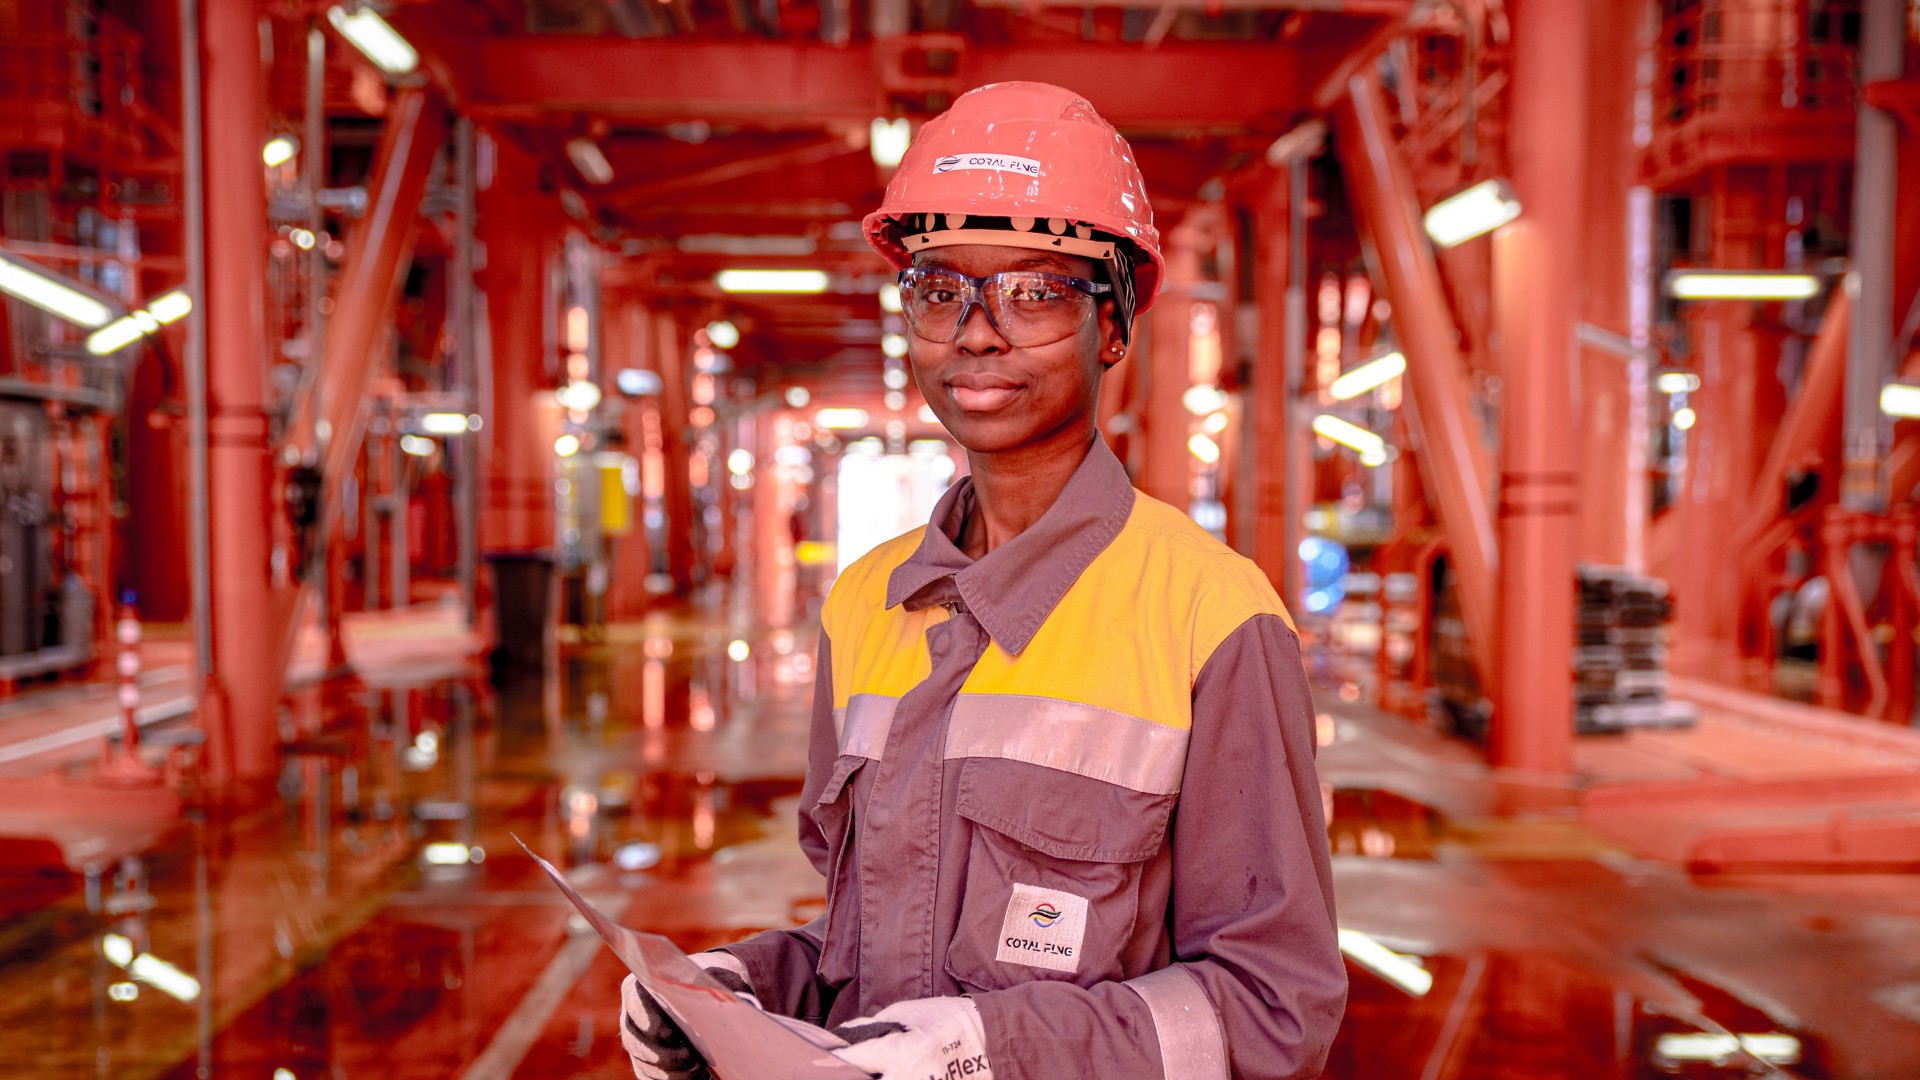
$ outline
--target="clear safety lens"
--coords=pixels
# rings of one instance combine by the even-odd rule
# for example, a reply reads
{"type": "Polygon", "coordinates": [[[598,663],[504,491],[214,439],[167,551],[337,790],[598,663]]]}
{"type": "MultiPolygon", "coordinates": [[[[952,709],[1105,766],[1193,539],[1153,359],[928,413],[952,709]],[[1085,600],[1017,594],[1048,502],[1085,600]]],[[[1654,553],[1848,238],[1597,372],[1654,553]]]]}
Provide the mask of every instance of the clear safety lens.
{"type": "Polygon", "coordinates": [[[993,326],[1008,343],[1017,347],[1035,347],[1064,339],[1078,330],[1094,307],[1094,294],[1110,287],[1064,275],[1033,271],[1004,271],[977,280],[945,269],[913,268],[901,274],[901,300],[909,324],[917,336],[936,342],[951,342],[957,335],[970,309],[976,304],[984,307],[993,326]]]}

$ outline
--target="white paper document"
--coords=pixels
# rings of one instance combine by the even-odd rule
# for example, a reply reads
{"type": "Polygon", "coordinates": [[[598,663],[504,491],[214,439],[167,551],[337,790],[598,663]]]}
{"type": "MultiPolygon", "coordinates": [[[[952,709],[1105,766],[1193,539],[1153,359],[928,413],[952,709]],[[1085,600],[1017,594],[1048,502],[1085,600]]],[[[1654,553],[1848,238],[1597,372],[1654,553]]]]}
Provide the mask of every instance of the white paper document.
{"type": "Polygon", "coordinates": [[[764,1012],[734,995],[665,937],[620,927],[588,903],[550,863],[527,851],[643,986],[684,1031],[720,1080],[872,1080],[868,1073],[833,1056],[829,1050],[847,1045],[834,1035],[814,1025],[764,1012]]]}

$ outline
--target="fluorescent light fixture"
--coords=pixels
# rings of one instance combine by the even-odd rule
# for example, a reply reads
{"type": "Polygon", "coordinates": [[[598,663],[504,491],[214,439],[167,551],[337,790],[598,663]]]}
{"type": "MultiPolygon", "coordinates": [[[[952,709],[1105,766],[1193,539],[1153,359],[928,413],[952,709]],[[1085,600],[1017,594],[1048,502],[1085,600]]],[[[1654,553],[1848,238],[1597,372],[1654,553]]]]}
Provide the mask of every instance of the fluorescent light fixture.
{"type": "Polygon", "coordinates": [[[278,135],[269,140],[263,147],[262,158],[265,165],[269,167],[276,167],[285,163],[294,157],[299,145],[292,137],[285,135],[278,135]]]}
{"type": "Polygon", "coordinates": [[[191,1002],[197,999],[202,991],[198,980],[175,966],[150,954],[140,954],[127,967],[129,974],[181,1002],[191,1002]]]}
{"type": "Polygon", "coordinates": [[[911,143],[912,133],[909,120],[903,117],[894,119],[874,118],[870,125],[870,151],[875,164],[885,168],[897,167],[911,143]]]}
{"type": "Polygon", "coordinates": [[[398,75],[409,73],[417,67],[419,58],[416,50],[375,11],[363,6],[350,13],[345,8],[336,5],[327,10],[330,24],[372,63],[389,74],[398,75]]]}
{"type": "Polygon", "coordinates": [[[132,315],[123,317],[92,333],[85,340],[86,349],[93,355],[102,356],[112,353],[140,339],[146,332],[132,315]]]}
{"type": "Polygon", "coordinates": [[[420,418],[419,425],[422,432],[432,435],[446,436],[463,434],[470,429],[470,418],[465,414],[449,412],[434,412],[425,414],[420,418]]]}
{"type": "Polygon", "coordinates": [[[1676,270],[1669,274],[1665,282],[1667,295],[1679,300],[1738,300],[1771,301],[1804,300],[1816,296],[1820,290],[1820,280],[1813,274],[1774,271],[1676,270]]]}
{"type": "Polygon", "coordinates": [[[899,285],[894,282],[888,282],[881,285],[878,294],[879,304],[883,312],[894,314],[902,314],[903,308],[899,285]]]}
{"type": "Polygon", "coordinates": [[[1668,394],[1689,393],[1699,390],[1701,383],[1697,374],[1684,371],[1666,371],[1656,376],[1655,385],[1659,392],[1668,394]]]}
{"type": "Polygon", "coordinates": [[[1433,976],[1418,962],[1418,958],[1398,953],[1390,949],[1368,934],[1340,927],[1337,933],[1338,944],[1341,952],[1360,966],[1385,979],[1414,997],[1423,997],[1432,990],[1433,976]]]}
{"type": "Polygon", "coordinates": [[[1375,433],[1329,414],[1320,414],[1312,422],[1313,431],[1364,455],[1382,455],[1385,450],[1384,440],[1375,433]]]}
{"type": "Polygon", "coordinates": [[[800,386],[792,386],[785,391],[784,397],[787,405],[793,408],[802,408],[809,404],[811,397],[810,391],[806,387],[800,386]]]}
{"type": "Polygon", "coordinates": [[[563,458],[567,458],[576,454],[580,448],[580,441],[577,436],[570,434],[558,436],[554,444],[554,450],[557,455],[563,458]]]}
{"type": "Polygon", "coordinates": [[[1365,363],[1341,375],[1330,384],[1328,392],[1332,400],[1340,401],[1348,400],[1379,387],[1403,374],[1406,369],[1406,360],[1402,352],[1393,351],[1365,363]]]}
{"type": "Polygon", "coordinates": [[[1684,407],[1675,411],[1671,419],[1674,427],[1679,430],[1684,431],[1690,430],[1697,422],[1697,414],[1692,407],[1684,407]]]}
{"type": "Polygon", "coordinates": [[[866,410],[857,408],[824,408],[815,413],[815,423],[817,427],[829,430],[846,430],[864,428],[869,424],[869,415],[866,410]]]}
{"type": "Polygon", "coordinates": [[[1697,1033],[1663,1033],[1656,1038],[1653,1055],[1657,1062],[1710,1062],[1718,1064],[1728,1063],[1742,1050],[1757,1060],[1773,1064],[1795,1064],[1801,1060],[1802,1044],[1796,1036],[1783,1033],[1747,1034],[1697,1033]]]}
{"type": "Polygon", "coordinates": [[[724,350],[730,350],[739,344],[741,336],[737,326],[728,320],[723,319],[708,323],[706,329],[709,340],[714,347],[724,350]]]}
{"type": "Polygon", "coordinates": [[[1881,411],[1890,416],[1900,418],[1920,418],[1920,386],[1898,383],[1888,383],[1881,391],[1879,401],[1881,411]]]}
{"type": "Polygon", "coordinates": [[[85,328],[98,329],[113,319],[113,312],[106,304],[57,280],[55,276],[24,260],[0,252],[0,291],[85,328]]]}
{"type": "Polygon", "coordinates": [[[713,233],[683,235],[675,240],[675,247],[684,253],[745,257],[787,256],[798,257],[811,256],[818,248],[812,237],[801,235],[752,235],[713,233]]]}
{"type": "Polygon", "coordinates": [[[881,337],[881,347],[883,355],[889,358],[896,359],[905,357],[908,352],[908,340],[904,335],[897,333],[886,333],[881,337]]]}
{"type": "Polygon", "coordinates": [[[565,151],[584,180],[593,185],[605,185],[614,179],[613,169],[598,144],[591,138],[580,136],[566,140],[565,151]]]}
{"type": "Polygon", "coordinates": [[[663,388],[663,383],[658,373],[647,369],[635,368],[626,368],[617,372],[615,377],[616,385],[620,392],[628,396],[643,396],[659,394],[663,388]]]}
{"type": "Polygon", "coordinates": [[[436,842],[425,845],[421,856],[424,861],[432,865],[445,866],[458,866],[483,861],[477,856],[481,850],[477,848],[469,848],[466,844],[449,842],[436,842]]]}
{"type": "Polygon", "coordinates": [[[432,439],[412,434],[403,434],[399,440],[399,447],[406,454],[419,457],[427,457],[433,454],[437,445],[432,439]]]}
{"type": "Polygon", "coordinates": [[[115,966],[126,969],[133,978],[145,982],[179,1001],[188,1002],[197,999],[201,991],[200,982],[173,965],[148,953],[135,954],[131,940],[122,935],[109,933],[103,936],[101,947],[104,957],[115,966]]]}
{"type": "Polygon", "coordinates": [[[1202,462],[1209,465],[1216,463],[1220,456],[1220,448],[1211,438],[1204,434],[1194,434],[1188,441],[1188,447],[1191,453],[1202,462]]]}
{"type": "Polygon", "coordinates": [[[568,410],[583,412],[591,410],[601,402],[603,395],[599,386],[588,380],[573,380],[554,392],[555,401],[568,410]]]}
{"type": "Polygon", "coordinates": [[[1426,211],[1423,221],[1425,229],[1433,242],[1443,248],[1455,246],[1512,221],[1521,214],[1521,206],[1511,187],[1505,180],[1493,179],[1474,185],[1438,203],[1426,211]]]}
{"type": "Polygon", "coordinates": [[[774,293],[815,294],[825,292],[830,284],[829,275],[823,271],[798,269],[735,269],[720,271],[715,277],[715,284],[723,291],[731,293],[774,293]]]}
{"type": "Polygon", "coordinates": [[[163,294],[151,302],[146,310],[159,324],[169,324],[183,317],[191,311],[193,305],[190,295],[183,289],[176,289],[163,294]]]}
{"type": "Polygon", "coordinates": [[[1191,387],[1183,393],[1182,402],[1187,411],[1198,416],[1204,416],[1221,410],[1228,404],[1228,397],[1226,393],[1215,386],[1207,384],[1199,384],[1191,387]]]}

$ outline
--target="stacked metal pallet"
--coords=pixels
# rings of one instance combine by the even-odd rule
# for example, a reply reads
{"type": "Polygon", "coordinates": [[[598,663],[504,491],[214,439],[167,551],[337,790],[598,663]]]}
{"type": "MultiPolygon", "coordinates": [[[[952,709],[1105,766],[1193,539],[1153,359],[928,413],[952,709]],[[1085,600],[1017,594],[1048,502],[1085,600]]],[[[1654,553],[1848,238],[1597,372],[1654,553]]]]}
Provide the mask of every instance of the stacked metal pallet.
{"type": "Polygon", "coordinates": [[[1668,700],[1667,629],[1672,607],[1665,582],[1617,567],[1582,564],[1578,570],[1574,658],[1575,730],[1584,733],[1619,732],[1637,728],[1687,727],[1698,721],[1697,710],[1690,704],[1668,700]]]}

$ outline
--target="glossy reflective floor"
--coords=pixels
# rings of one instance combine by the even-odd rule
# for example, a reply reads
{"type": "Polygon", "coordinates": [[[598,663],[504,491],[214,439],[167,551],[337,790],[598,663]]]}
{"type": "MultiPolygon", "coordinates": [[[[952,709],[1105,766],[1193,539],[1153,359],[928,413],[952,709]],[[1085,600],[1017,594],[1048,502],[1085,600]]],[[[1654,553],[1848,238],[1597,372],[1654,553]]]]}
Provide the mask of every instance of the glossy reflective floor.
{"type": "MultiPolygon", "coordinates": [[[[289,722],[298,734],[276,796],[193,812],[99,876],[97,894],[25,845],[0,851],[0,1073],[9,1077],[619,1077],[629,1075],[614,1029],[620,967],[518,850],[514,835],[569,871],[583,893],[627,924],[666,933],[690,951],[812,917],[824,899],[791,834],[802,773],[813,642],[806,631],[759,626],[735,603],[610,628],[603,643],[565,645],[553,675],[494,689],[479,674],[420,683],[330,684],[300,701],[289,722]]],[[[1700,879],[1620,850],[1577,824],[1569,791],[1549,781],[1489,773],[1472,750],[1325,693],[1321,760],[1353,991],[1328,1074],[1339,1077],[1920,1077],[1920,879],[1892,875],[1700,879]]]]}

